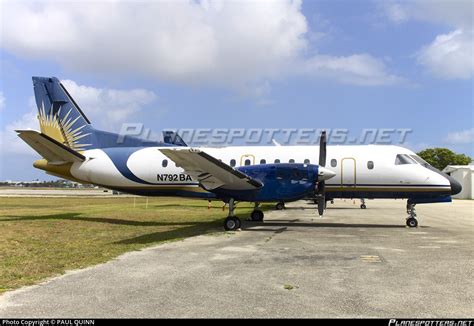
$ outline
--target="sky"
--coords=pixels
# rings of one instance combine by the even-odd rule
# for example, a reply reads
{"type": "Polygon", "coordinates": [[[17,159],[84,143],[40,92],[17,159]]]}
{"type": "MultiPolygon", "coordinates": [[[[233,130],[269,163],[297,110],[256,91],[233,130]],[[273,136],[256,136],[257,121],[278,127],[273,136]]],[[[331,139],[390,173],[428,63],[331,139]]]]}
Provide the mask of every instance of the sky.
{"type": "Polygon", "coordinates": [[[392,128],[413,129],[403,146],[417,151],[430,147],[446,147],[474,157],[473,81],[474,73],[474,4],[469,0],[357,1],[289,1],[18,1],[0,0],[0,180],[54,179],[31,166],[37,154],[15,136],[15,129],[39,129],[34,105],[31,76],[56,76],[61,80],[96,128],[118,132],[123,123],[144,123],[146,127],[158,133],[163,129],[201,128],[346,128],[356,134],[364,128],[392,128]]]}

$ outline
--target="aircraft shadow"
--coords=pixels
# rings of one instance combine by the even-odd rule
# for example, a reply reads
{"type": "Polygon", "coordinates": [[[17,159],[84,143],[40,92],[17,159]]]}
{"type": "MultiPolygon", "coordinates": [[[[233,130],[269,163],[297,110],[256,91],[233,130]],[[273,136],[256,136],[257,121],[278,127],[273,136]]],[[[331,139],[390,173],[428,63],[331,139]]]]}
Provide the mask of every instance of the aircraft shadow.
{"type": "Polygon", "coordinates": [[[92,217],[81,216],[81,213],[66,213],[62,214],[57,214],[38,216],[10,216],[14,218],[0,219],[0,223],[2,222],[21,221],[30,221],[53,220],[65,220],[76,221],[91,222],[113,224],[117,225],[140,226],[177,226],[182,225],[186,226],[203,224],[210,223],[206,221],[178,222],[143,221],[137,221],[121,219],[92,217]]]}
{"type": "MultiPolygon", "coordinates": [[[[317,211],[317,205],[312,205],[309,207],[287,207],[283,210],[287,211],[298,210],[300,211],[303,210],[313,210],[317,211]]],[[[327,207],[327,210],[361,210],[360,207],[327,207]]]]}
{"type": "MultiPolygon", "coordinates": [[[[221,221],[206,221],[176,222],[144,221],[135,221],[120,219],[81,216],[81,213],[64,213],[39,216],[11,216],[8,218],[0,220],[0,225],[2,222],[19,221],[65,220],[101,223],[120,225],[137,226],[165,226],[176,227],[170,230],[159,231],[141,235],[131,238],[113,242],[115,244],[149,244],[166,241],[182,239],[188,237],[201,235],[213,232],[218,232],[222,231],[222,226],[221,221]]],[[[290,227],[323,228],[360,228],[383,229],[400,229],[407,228],[403,225],[372,224],[362,223],[321,223],[316,221],[313,223],[301,222],[297,219],[293,219],[258,222],[245,221],[241,215],[242,222],[242,231],[250,231],[285,232],[290,227]]],[[[428,226],[422,226],[419,228],[428,228],[428,226]]]]}
{"type": "MultiPolygon", "coordinates": [[[[269,222],[270,221],[260,222],[252,222],[246,221],[242,223],[242,230],[249,231],[265,231],[265,229],[259,228],[253,228],[262,226],[265,227],[294,227],[317,228],[371,228],[378,229],[376,228],[389,229],[403,229],[407,227],[401,224],[399,225],[377,224],[357,223],[329,223],[323,222],[323,223],[315,221],[314,223],[302,222],[290,220],[276,220],[269,222]]],[[[428,226],[422,226],[418,228],[428,228],[428,226]]],[[[269,231],[275,231],[275,229],[266,229],[269,231]]]]}
{"type": "Polygon", "coordinates": [[[174,240],[180,240],[189,237],[201,235],[219,230],[215,223],[216,222],[207,222],[203,223],[189,226],[176,228],[176,229],[146,234],[135,237],[114,242],[114,244],[148,244],[167,241],[174,240]]]}
{"type": "Polygon", "coordinates": [[[117,245],[132,244],[149,244],[173,240],[178,240],[192,236],[196,236],[212,232],[221,231],[221,221],[203,221],[179,222],[132,221],[128,220],[109,218],[85,217],[78,213],[65,213],[63,214],[57,214],[38,216],[10,216],[14,218],[0,219],[0,226],[2,222],[21,221],[32,221],[55,220],[91,222],[142,227],[145,226],[153,226],[176,227],[171,230],[166,230],[149,233],[127,239],[120,240],[112,243],[117,245]]]}
{"type": "MultiPolygon", "coordinates": [[[[190,204],[151,204],[150,202],[149,207],[149,208],[153,207],[160,208],[166,207],[175,208],[196,208],[207,209],[207,206],[202,205],[190,204]]],[[[210,208],[213,209],[217,209],[215,208],[221,209],[222,207],[216,205],[210,208]]],[[[143,203],[140,203],[140,205],[143,205],[143,203]]]]}

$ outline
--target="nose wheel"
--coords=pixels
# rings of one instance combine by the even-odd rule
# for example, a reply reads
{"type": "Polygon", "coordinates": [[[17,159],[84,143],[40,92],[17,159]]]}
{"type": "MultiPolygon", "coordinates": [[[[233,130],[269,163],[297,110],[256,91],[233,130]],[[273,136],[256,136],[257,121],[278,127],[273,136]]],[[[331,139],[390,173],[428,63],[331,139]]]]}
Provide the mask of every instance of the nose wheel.
{"type": "Polygon", "coordinates": [[[406,222],[406,225],[411,228],[414,228],[418,226],[418,222],[416,218],[409,217],[406,222]]]}
{"type": "Polygon", "coordinates": [[[407,203],[407,213],[409,214],[408,218],[407,216],[406,225],[411,228],[414,228],[418,226],[418,222],[415,208],[415,204],[408,202],[407,203]]]}

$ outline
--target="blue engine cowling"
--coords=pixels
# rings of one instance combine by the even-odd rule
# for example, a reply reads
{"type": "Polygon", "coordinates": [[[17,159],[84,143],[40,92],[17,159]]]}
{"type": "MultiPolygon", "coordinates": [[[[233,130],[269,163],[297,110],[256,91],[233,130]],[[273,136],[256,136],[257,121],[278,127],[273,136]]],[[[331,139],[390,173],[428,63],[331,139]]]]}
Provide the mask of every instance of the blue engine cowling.
{"type": "Polygon", "coordinates": [[[236,168],[250,177],[259,181],[264,185],[260,189],[246,191],[238,190],[231,190],[219,188],[213,190],[214,193],[223,199],[233,198],[238,201],[261,202],[266,202],[283,201],[287,202],[301,199],[313,193],[318,175],[318,166],[310,164],[263,164],[259,165],[244,166],[236,168]]]}

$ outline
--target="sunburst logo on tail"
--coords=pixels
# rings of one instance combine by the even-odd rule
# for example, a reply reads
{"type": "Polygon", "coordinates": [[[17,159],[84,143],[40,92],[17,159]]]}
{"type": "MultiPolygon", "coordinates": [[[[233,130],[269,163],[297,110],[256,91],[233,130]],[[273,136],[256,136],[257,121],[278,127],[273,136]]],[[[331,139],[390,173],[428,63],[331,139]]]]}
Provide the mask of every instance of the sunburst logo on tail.
{"type": "Polygon", "coordinates": [[[53,113],[53,109],[47,114],[43,102],[38,115],[41,132],[70,148],[77,151],[83,151],[86,147],[92,144],[81,144],[79,140],[91,134],[89,133],[83,133],[82,129],[87,125],[83,124],[79,126],[74,126],[82,116],[79,116],[73,119],[70,115],[72,110],[72,107],[61,120],[60,115],[62,107],[60,107],[56,114],[53,113]]]}

